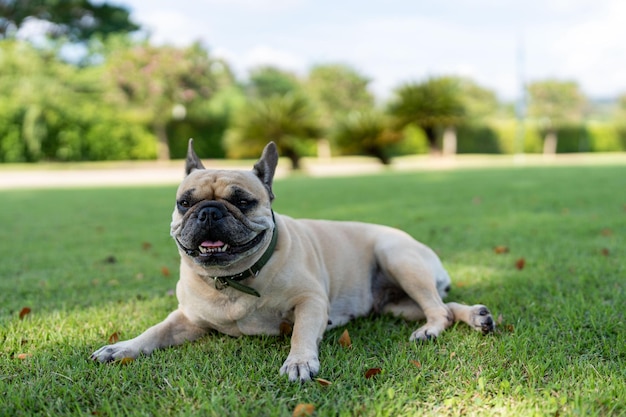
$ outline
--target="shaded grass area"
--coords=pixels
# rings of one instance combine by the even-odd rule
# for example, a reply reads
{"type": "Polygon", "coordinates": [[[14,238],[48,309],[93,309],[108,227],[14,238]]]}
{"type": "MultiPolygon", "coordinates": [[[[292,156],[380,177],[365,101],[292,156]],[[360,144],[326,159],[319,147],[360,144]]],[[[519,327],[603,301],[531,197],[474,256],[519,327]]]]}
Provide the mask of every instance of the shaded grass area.
{"type": "Polygon", "coordinates": [[[158,352],[125,365],[102,366],[86,359],[115,332],[123,339],[133,337],[164,318],[177,304],[173,295],[179,258],[168,234],[175,187],[0,191],[0,394],[0,415],[287,415],[300,403],[313,403],[317,415],[626,415],[625,241],[626,221],[625,166],[512,168],[388,174],[349,178],[312,178],[295,177],[275,182],[276,211],[290,216],[370,221],[402,228],[437,251],[454,279],[451,301],[486,304],[501,319],[497,335],[485,337],[459,324],[431,344],[413,344],[407,339],[417,325],[389,317],[361,319],[327,333],[320,347],[321,377],[332,382],[331,386],[291,384],[277,373],[289,350],[289,338],[209,336],[198,342],[158,352]],[[353,339],[351,349],[342,348],[336,340],[346,328],[353,339]],[[370,367],[383,370],[371,380],[363,377],[370,367]],[[31,314],[18,318],[23,307],[32,308],[31,314]]]}

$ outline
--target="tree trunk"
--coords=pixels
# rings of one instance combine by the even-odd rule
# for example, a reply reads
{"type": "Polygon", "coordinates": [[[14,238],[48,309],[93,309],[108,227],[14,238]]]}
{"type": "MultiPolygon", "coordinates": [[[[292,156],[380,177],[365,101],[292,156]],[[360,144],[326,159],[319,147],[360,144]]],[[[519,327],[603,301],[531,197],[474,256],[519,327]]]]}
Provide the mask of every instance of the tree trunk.
{"type": "Polygon", "coordinates": [[[443,137],[443,155],[447,156],[451,155],[455,155],[457,152],[457,138],[456,131],[454,127],[448,127],[444,130],[443,137]]]}
{"type": "Polygon", "coordinates": [[[558,142],[557,134],[555,131],[551,130],[547,132],[547,133],[544,140],[544,144],[543,151],[544,155],[555,155],[557,151],[557,140],[558,142]]]}
{"type": "Polygon", "coordinates": [[[438,146],[437,141],[436,128],[433,126],[427,126],[423,128],[429,145],[430,155],[438,155],[442,153],[438,146]]]}
{"type": "Polygon", "coordinates": [[[388,157],[385,152],[383,147],[380,147],[376,146],[369,149],[368,148],[368,153],[373,156],[380,160],[380,162],[384,165],[390,165],[391,163],[391,158],[388,157]]]}
{"type": "Polygon", "coordinates": [[[300,165],[300,157],[294,149],[289,147],[285,147],[284,149],[283,147],[283,152],[287,158],[291,161],[293,171],[294,170],[298,170],[301,168],[300,165]]]}
{"type": "Polygon", "coordinates": [[[168,160],[170,159],[170,152],[167,133],[166,127],[166,123],[155,123],[154,127],[157,138],[157,159],[161,161],[168,160]]]}
{"type": "Polygon", "coordinates": [[[317,150],[318,158],[322,160],[329,161],[331,158],[332,152],[331,154],[331,149],[330,142],[326,139],[321,139],[317,141],[317,150]]]}

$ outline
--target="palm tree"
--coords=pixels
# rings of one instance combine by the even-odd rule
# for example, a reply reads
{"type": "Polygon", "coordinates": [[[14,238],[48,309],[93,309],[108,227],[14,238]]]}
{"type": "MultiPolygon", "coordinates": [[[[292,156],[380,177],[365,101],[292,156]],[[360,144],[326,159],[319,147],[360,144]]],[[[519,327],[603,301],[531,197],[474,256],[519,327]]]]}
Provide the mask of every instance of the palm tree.
{"type": "Polygon", "coordinates": [[[373,156],[379,159],[383,164],[388,165],[391,161],[387,150],[389,146],[396,143],[401,139],[401,135],[397,132],[391,129],[389,122],[384,114],[375,110],[367,110],[363,111],[354,111],[349,114],[338,122],[332,134],[333,138],[342,151],[346,153],[362,153],[373,156]]]}
{"type": "Polygon", "coordinates": [[[235,119],[234,124],[228,135],[227,141],[230,156],[250,156],[250,153],[259,153],[263,146],[269,141],[274,141],[277,145],[281,154],[286,156],[290,159],[293,169],[300,169],[301,150],[307,143],[319,137],[321,133],[319,122],[308,100],[301,94],[291,92],[283,95],[275,95],[265,98],[251,99],[235,119]]]}
{"type": "Polygon", "coordinates": [[[388,108],[389,113],[395,117],[399,129],[411,124],[415,124],[424,130],[432,153],[439,153],[440,149],[437,143],[437,132],[442,129],[453,128],[461,123],[465,115],[465,107],[463,103],[458,79],[451,77],[435,77],[420,83],[410,83],[400,86],[396,91],[396,99],[391,102],[388,108]]]}

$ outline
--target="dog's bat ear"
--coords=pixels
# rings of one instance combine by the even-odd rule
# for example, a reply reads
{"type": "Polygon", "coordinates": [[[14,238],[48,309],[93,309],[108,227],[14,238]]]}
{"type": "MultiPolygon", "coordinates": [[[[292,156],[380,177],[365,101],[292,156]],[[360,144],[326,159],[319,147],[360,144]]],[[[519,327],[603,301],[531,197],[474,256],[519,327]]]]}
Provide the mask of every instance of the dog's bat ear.
{"type": "Polygon", "coordinates": [[[269,142],[264,149],[261,157],[255,164],[253,170],[254,174],[261,180],[266,187],[269,193],[270,200],[274,200],[274,195],[272,189],[272,185],[276,167],[278,163],[279,156],[276,144],[273,142],[269,142]]]}
{"type": "Polygon", "coordinates": [[[190,138],[188,144],[188,150],[186,159],[185,174],[188,175],[192,172],[196,170],[200,170],[205,169],[200,159],[195,152],[193,148],[193,140],[194,139],[190,138]]]}

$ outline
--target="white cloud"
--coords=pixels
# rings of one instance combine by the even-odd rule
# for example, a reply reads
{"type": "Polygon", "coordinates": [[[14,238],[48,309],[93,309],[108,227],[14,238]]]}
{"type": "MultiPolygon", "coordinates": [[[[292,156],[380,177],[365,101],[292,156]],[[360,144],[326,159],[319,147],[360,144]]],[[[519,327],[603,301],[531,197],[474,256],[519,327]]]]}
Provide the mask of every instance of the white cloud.
{"type": "Polygon", "coordinates": [[[303,58],[292,53],[265,45],[258,45],[249,50],[243,57],[243,66],[247,69],[264,65],[272,65],[289,70],[300,72],[305,71],[307,66],[306,62],[303,58]]]}

